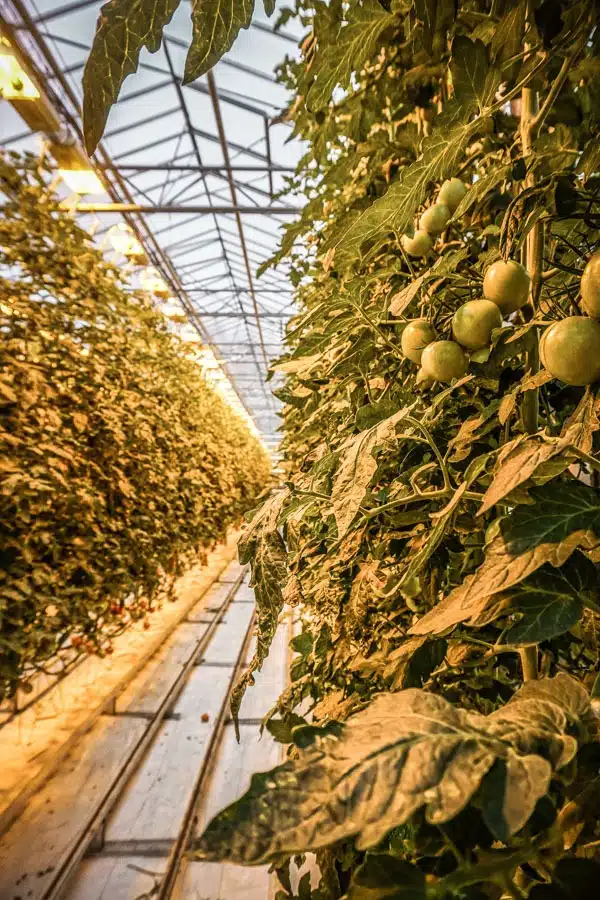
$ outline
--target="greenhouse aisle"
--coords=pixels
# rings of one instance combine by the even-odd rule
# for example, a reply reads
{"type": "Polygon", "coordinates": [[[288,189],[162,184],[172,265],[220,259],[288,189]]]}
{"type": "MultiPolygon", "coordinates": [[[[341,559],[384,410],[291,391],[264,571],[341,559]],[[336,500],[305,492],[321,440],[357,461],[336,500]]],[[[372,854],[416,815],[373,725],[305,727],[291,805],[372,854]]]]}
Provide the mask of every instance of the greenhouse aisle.
{"type": "Polygon", "coordinates": [[[278,631],[269,659],[244,698],[240,714],[240,745],[236,741],[227,703],[231,687],[253,653],[254,598],[245,572],[233,562],[119,698],[111,714],[104,714],[61,765],[53,778],[36,794],[0,843],[0,896],[5,900],[132,900],[143,897],[182,898],[197,900],[269,900],[275,889],[266,867],[246,869],[234,866],[187,861],[184,854],[191,838],[212,816],[244,791],[253,772],[271,768],[281,760],[281,748],[266,732],[260,737],[260,721],[286,684],[292,620],[288,613],[278,631]],[[127,759],[154,722],[157,726],[144,756],[132,772],[127,772],[127,759]],[[157,720],[157,713],[183,674],[185,681],[173,705],[157,720]]]}

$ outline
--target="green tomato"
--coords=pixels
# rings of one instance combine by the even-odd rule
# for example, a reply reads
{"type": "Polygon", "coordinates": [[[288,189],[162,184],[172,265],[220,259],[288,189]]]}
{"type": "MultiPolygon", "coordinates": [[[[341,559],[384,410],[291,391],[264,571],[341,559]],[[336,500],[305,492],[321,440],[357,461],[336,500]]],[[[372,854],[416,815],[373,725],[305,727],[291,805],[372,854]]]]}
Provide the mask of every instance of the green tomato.
{"type": "Polygon", "coordinates": [[[444,231],[451,216],[450,210],[447,205],[436,203],[428,208],[421,216],[419,223],[419,229],[433,235],[438,234],[444,231]]]}
{"type": "Polygon", "coordinates": [[[455,313],[452,322],[452,331],[454,339],[464,347],[470,350],[477,350],[489,346],[493,329],[501,327],[502,323],[502,313],[496,304],[486,299],[478,299],[466,302],[455,313]]]}
{"type": "Polygon", "coordinates": [[[452,213],[457,209],[467,192],[467,186],[458,178],[453,178],[445,181],[442,185],[437,198],[437,203],[446,205],[452,213]]]}
{"type": "Polygon", "coordinates": [[[424,387],[425,388],[430,387],[434,384],[434,380],[430,376],[426,374],[422,368],[419,368],[416,378],[416,384],[424,387]]]}
{"type": "Polygon", "coordinates": [[[519,263],[513,260],[506,261],[498,260],[487,269],[484,277],[483,288],[484,297],[496,304],[505,315],[513,312],[522,307],[528,300],[530,284],[530,278],[525,268],[519,263]]]}
{"type": "Polygon", "coordinates": [[[404,355],[410,360],[418,365],[421,363],[421,358],[423,351],[436,337],[436,333],[432,326],[424,319],[417,319],[408,323],[402,332],[401,343],[401,348],[404,355]]]}
{"type": "Polygon", "coordinates": [[[600,322],[584,316],[571,316],[555,323],[545,331],[540,342],[540,357],[544,366],[551,375],[569,385],[578,386],[590,385],[600,380],[600,322]]]}
{"type": "Polygon", "coordinates": [[[593,255],[589,260],[585,267],[581,280],[582,307],[585,313],[593,318],[600,319],[600,252],[593,255]]]}
{"type": "Polygon", "coordinates": [[[424,373],[431,378],[442,383],[450,383],[453,379],[462,377],[468,370],[469,360],[461,346],[453,341],[443,340],[429,344],[422,353],[421,366],[424,373]]]}
{"type": "Polygon", "coordinates": [[[415,257],[425,257],[433,247],[433,241],[429,234],[425,231],[417,230],[411,239],[407,234],[403,235],[401,240],[402,246],[409,255],[415,257]]]}

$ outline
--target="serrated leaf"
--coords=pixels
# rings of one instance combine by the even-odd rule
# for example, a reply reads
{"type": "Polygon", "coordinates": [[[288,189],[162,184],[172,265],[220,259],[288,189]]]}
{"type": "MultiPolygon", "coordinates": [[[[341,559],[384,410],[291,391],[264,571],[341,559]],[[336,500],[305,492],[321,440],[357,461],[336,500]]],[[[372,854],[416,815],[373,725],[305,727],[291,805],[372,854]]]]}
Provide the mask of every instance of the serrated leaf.
{"type": "Polygon", "coordinates": [[[426,900],[426,886],[424,873],[416,866],[387,854],[369,853],[362,864],[356,869],[346,896],[348,900],[426,900]]]}
{"type": "Polygon", "coordinates": [[[586,598],[592,599],[597,593],[597,577],[594,565],[578,550],[565,565],[558,570],[546,565],[519,585],[517,591],[512,600],[511,606],[524,613],[523,619],[510,629],[504,640],[510,644],[536,644],[564,633],[572,628],[580,618],[586,598]]]}
{"type": "MultiPolygon", "coordinates": [[[[471,185],[469,189],[452,216],[451,222],[459,221],[471,208],[477,204],[508,177],[511,169],[511,165],[506,165],[494,168],[471,185]]],[[[496,234],[499,232],[495,231],[492,233],[496,234]]]]}
{"type": "Polygon", "coordinates": [[[495,27],[491,43],[491,50],[492,58],[497,58],[503,62],[507,61],[517,54],[521,50],[526,17],[527,4],[522,0],[505,13],[495,27]]]}
{"type": "Polygon", "coordinates": [[[186,59],[183,83],[188,84],[208,72],[231,47],[241,29],[250,27],[254,8],[254,0],[192,0],[192,24],[193,28],[192,41],[186,59]]]}
{"type": "Polygon", "coordinates": [[[83,73],[83,127],[86,150],[91,155],[96,149],[103,134],[110,109],[117,99],[122,85],[127,76],[137,71],[141,51],[145,48],[154,53],[160,48],[164,28],[169,23],[181,0],[110,0],[101,8],[92,47],[83,73]]]}
{"type": "Polygon", "coordinates": [[[584,181],[587,181],[591,176],[600,172],[600,145],[595,135],[585,146],[577,165],[576,172],[584,176],[584,181]]]}
{"type": "Polygon", "coordinates": [[[490,69],[487,48],[481,40],[471,40],[462,34],[454,38],[452,45],[452,57],[451,66],[452,82],[456,97],[461,103],[470,104],[475,104],[481,113],[493,100],[502,79],[501,73],[494,69],[490,69]]]}
{"type": "Polygon", "coordinates": [[[531,490],[532,505],[521,505],[500,521],[499,532],[488,546],[486,556],[481,566],[409,630],[411,634],[439,633],[480,613],[482,605],[490,596],[510,590],[547,563],[557,568],[563,565],[577,548],[592,549],[600,545],[600,497],[597,491],[577,481],[551,483],[531,490]]]}
{"type": "Polygon", "coordinates": [[[253,682],[253,672],[260,668],[267,655],[277,628],[279,615],[284,605],[284,587],[287,579],[286,548],[278,529],[280,515],[289,497],[289,490],[283,490],[274,493],[268,501],[261,506],[245,530],[238,544],[239,559],[242,564],[251,563],[252,571],[251,585],[255,593],[258,627],[256,652],[247,669],[234,688],[231,698],[231,712],[237,728],[237,715],[247,686],[253,682]]]}
{"type": "Polygon", "coordinates": [[[543,883],[534,884],[528,896],[529,900],[589,900],[590,894],[590,885],[597,884],[600,879],[600,864],[595,860],[591,859],[567,857],[559,860],[553,873],[553,879],[551,884],[543,883]]]}
{"type": "Polygon", "coordinates": [[[587,388],[577,407],[565,423],[561,432],[561,437],[568,445],[576,448],[586,453],[591,453],[593,448],[593,434],[600,429],[600,398],[587,388]]]}
{"type": "Polygon", "coordinates": [[[367,616],[370,607],[385,585],[385,579],[379,571],[380,564],[379,560],[362,561],[357,573],[353,579],[346,611],[349,626],[354,627],[362,625],[367,616]]]}
{"type": "Polygon", "coordinates": [[[351,8],[347,21],[331,21],[336,12],[324,6],[319,9],[315,17],[314,29],[319,47],[319,52],[310,74],[315,77],[307,95],[307,104],[310,109],[318,109],[331,101],[333,91],[339,85],[345,88],[349,85],[352,73],[360,70],[363,65],[373,54],[377,40],[382,31],[394,21],[394,16],[386,11],[377,0],[362,0],[351,8]]]}
{"type": "Polygon", "coordinates": [[[376,471],[377,465],[372,453],[394,434],[396,425],[408,414],[409,410],[403,409],[357,436],[350,438],[342,448],[340,465],[333,482],[331,496],[331,504],[338,530],[338,536],[342,537],[348,529],[360,507],[372,478],[376,471]]]}
{"type": "Polygon", "coordinates": [[[418,208],[425,199],[431,183],[454,174],[468,142],[483,126],[484,120],[480,118],[472,119],[472,108],[467,105],[449,105],[448,111],[440,118],[439,126],[425,142],[421,157],[411,165],[405,168],[401,180],[392,184],[386,193],[363,212],[353,213],[346,225],[334,233],[324,246],[324,250],[335,247],[348,256],[357,255],[365,242],[381,240],[391,232],[399,235],[412,229],[414,216],[418,208]]]}
{"type": "Polygon", "coordinates": [[[568,731],[576,730],[572,709],[581,707],[583,717],[590,705],[584,690],[572,679],[562,675],[535,683],[541,688],[539,697],[532,686],[522,699],[519,692],[507,705],[487,717],[453,706],[441,697],[416,689],[379,696],[330,735],[314,730],[309,745],[299,749],[296,757],[267,773],[254,775],[247,793],[215,818],[192,848],[198,858],[254,865],[275,859],[280,855],[314,850],[353,837],[360,851],[377,845],[391,829],[403,824],[422,807],[428,823],[441,825],[457,816],[468,804],[497,760],[505,761],[507,774],[497,803],[504,812],[506,834],[512,835],[526,824],[538,801],[547,791],[552,774],[572,760],[579,746],[568,731]],[[560,690],[553,699],[551,685],[564,680],[563,690],[578,697],[564,708],[560,690]]]}
{"type": "Polygon", "coordinates": [[[263,0],[263,6],[266,14],[269,18],[275,10],[276,6],[276,0],[263,0]]]}
{"type": "Polygon", "coordinates": [[[301,634],[297,635],[290,641],[290,645],[293,650],[303,656],[309,655],[313,647],[313,640],[312,635],[308,632],[302,632],[301,634]]]}
{"type": "Polygon", "coordinates": [[[357,412],[355,420],[356,427],[359,431],[363,431],[376,425],[380,421],[393,415],[396,408],[394,402],[385,397],[383,400],[368,404],[360,408],[357,412]]]}
{"type": "Polygon", "coordinates": [[[585,605],[595,603],[598,593],[598,581],[594,564],[578,550],[559,570],[547,564],[508,592],[482,599],[478,610],[473,612],[467,624],[481,627],[507,612],[524,612],[524,618],[510,630],[505,639],[508,644],[538,643],[566,632],[577,622],[585,605]]]}
{"type": "MultiPolygon", "coordinates": [[[[498,459],[493,471],[493,480],[485,495],[477,514],[482,515],[534,475],[537,469],[558,455],[565,452],[566,445],[564,440],[556,439],[543,441],[537,438],[533,438],[523,442],[515,441],[512,447],[504,448],[498,459]]],[[[570,460],[567,454],[564,461],[564,469],[568,467],[570,460]]]]}

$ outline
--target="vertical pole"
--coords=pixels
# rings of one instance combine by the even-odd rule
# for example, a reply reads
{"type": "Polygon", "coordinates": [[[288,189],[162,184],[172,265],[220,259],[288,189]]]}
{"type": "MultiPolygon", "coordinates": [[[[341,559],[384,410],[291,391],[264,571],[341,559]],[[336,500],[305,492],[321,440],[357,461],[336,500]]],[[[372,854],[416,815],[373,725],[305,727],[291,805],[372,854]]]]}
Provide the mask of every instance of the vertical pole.
{"type": "MultiPolygon", "coordinates": [[[[529,273],[531,280],[530,299],[535,315],[541,284],[544,234],[541,224],[537,222],[526,238],[523,262],[529,273]]],[[[523,159],[530,165],[526,180],[526,187],[532,187],[535,183],[535,176],[531,166],[533,120],[538,110],[538,93],[529,87],[522,90],[520,131],[523,159]]],[[[537,433],[539,418],[539,388],[525,392],[522,405],[523,422],[526,430],[529,434],[537,433]]],[[[524,682],[538,678],[538,651],[537,644],[521,649],[520,654],[524,682]]],[[[539,350],[537,334],[534,329],[532,348],[527,352],[527,367],[532,375],[539,370],[539,350]]],[[[529,3],[527,18],[531,24],[532,14],[531,3],[529,3]]]]}

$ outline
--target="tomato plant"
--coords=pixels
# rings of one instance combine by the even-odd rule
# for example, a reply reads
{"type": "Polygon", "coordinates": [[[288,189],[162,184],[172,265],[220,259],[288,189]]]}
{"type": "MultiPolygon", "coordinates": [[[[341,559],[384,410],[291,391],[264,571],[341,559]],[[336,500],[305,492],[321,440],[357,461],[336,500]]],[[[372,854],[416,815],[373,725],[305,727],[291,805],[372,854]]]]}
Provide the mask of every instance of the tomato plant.
{"type": "Polygon", "coordinates": [[[245,510],[253,506],[268,477],[269,467],[265,453],[243,423],[205,382],[182,343],[167,331],[166,321],[147,295],[132,293],[116,268],[108,264],[91,240],[46,188],[48,174],[32,157],[0,156],[0,190],[4,199],[0,238],[0,693],[13,693],[23,678],[69,647],[101,654],[110,650],[110,638],[156,605],[153,600],[167,593],[173,576],[224,537],[229,526],[240,522],[245,510]]]}
{"type": "MultiPolygon", "coordinates": [[[[273,369],[284,373],[285,480],[257,511],[240,545],[241,558],[252,563],[260,626],[257,655],[235,694],[233,708],[266,656],[284,603],[299,603],[305,617],[289,686],[268,718],[267,728],[290,749],[284,765],[254,777],[246,796],[215,818],[195,844],[198,857],[249,864],[272,862],[281,878],[280,898],[293,897],[289,860],[315,850],[321,874],[317,887],[304,877],[298,890],[303,898],[458,900],[575,900],[589,896],[589,882],[600,873],[597,815],[600,755],[597,729],[600,530],[599,395],[593,258],[600,245],[599,39],[596,3],[549,0],[447,2],[443,0],[299,0],[282,18],[297,16],[307,29],[300,60],[283,62],[279,78],[295,95],[287,114],[307,149],[290,186],[308,199],[299,220],[287,226],[273,266],[285,260],[297,289],[299,313],[288,327],[286,353],[273,369]],[[483,298],[497,306],[478,339],[468,348],[451,339],[457,310],[483,298]],[[401,346],[405,327],[419,319],[428,325],[426,346],[401,346]],[[576,354],[562,333],[576,327],[576,354]]],[[[245,25],[252,10],[235,6],[245,25]]]]}

